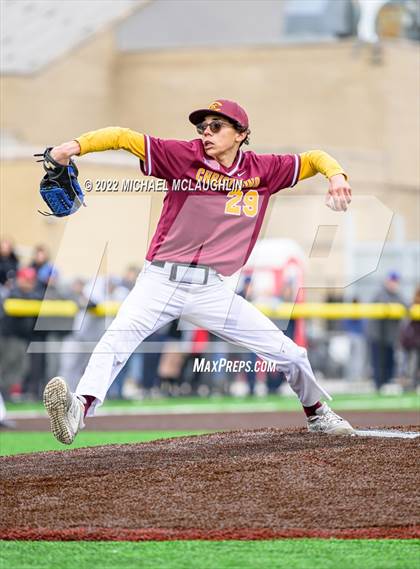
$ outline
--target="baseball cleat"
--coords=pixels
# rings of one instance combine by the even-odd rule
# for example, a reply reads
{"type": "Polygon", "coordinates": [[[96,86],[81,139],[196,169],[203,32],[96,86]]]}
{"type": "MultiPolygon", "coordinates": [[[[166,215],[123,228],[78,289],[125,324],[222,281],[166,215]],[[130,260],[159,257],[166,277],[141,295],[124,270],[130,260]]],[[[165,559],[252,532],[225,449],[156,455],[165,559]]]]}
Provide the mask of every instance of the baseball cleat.
{"type": "Polygon", "coordinates": [[[64,379],[60,377],[55,377],[46,384],[43,396],[43,402],[49,416],[51,425],[51,430],[56,439],[60,442],[68,445],[72,444],[78,431],[84,428],[84,402],[82,397],[78,397],[70,391],[68,386],[64,379]]]}
{"type": "Polygon", "coordinates": [[[345,420],[332,411],[326,403],[323,403],[322,407],[316,410],[316,414],[307,418],[307,427],[310,432],[319,433],[324,433],[332,435],[342,435],[353,434],[354,430],[350,423],[345,420]]]}

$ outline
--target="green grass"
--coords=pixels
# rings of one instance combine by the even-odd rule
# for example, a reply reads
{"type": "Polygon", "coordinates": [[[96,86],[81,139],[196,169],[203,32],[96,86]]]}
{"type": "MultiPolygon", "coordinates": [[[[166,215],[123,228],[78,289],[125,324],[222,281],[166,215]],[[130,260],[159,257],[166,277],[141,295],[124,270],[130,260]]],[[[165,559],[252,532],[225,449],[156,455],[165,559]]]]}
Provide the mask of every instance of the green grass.
{"type": "Polygon", "coordinates": [[[90,569],[95,566],[104,569],[315,569],[415,569],[419,566],[420,540],[331,540],[297,539],[289,540],[208,542],[204,541],[148,542],[138,543],[116,542],[0,542],[2,566],[15,569],[90,569]]]}
{"type": "MultiPolygon", "coordinates": [[[[227,396],[203,398],[197,397],[185,397],[154,399],[139,401],[133,401],[107,400],[101,409],[115,411],[119,409],[132,411],[144,409],[164,412],[168,409],[175,409],[182,411],[190,412],[195,408],[199,413],[207,410],[232,411],[236,410],[275,411],[292,411],[300,409],[300,404],[296,396],[285,396],[272,395],[264,397],[253,397],[235,398],[227,396]]],[[[391,395],[387,396],[374,394],[359,394],[335,395],[332,404],[335,410],[420,410],[420,396],[414,393],[405,393],[401,395],[391,395]]],[[[8,412],[37,411],[43,411],[42,403],[23,403],[7,403],[8,412]]]]}
{"type": "Polygon", "coordinates": [[[120,444],[140,442],[146,442],[158,439],[197,434],[203,433],[203,431],[197,432],[171,431],[147,431],[143,432],[139,431],[117,432],[84,432],[82,431],[71,446],[66,446],[61,444],[48,432],[4,432],[0,433],[0,456],[11,455],[23,453],[57,450],[63,451],[82,447],[103,445],[108,444],[120,444]]]}

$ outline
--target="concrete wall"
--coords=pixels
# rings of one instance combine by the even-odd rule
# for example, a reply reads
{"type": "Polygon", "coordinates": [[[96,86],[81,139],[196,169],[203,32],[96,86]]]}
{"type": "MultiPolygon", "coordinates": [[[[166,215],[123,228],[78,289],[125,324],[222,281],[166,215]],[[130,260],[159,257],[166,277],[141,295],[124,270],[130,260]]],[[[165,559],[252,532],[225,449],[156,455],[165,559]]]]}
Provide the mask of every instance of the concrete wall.
{"type": "Polygon", "coordinates": [[[98,34],[92,41],[82,44],[67,56],[57,60],[44,71],[31,75],[23,76],[0,76],[0,90],[2,102],[0,109],[0,128],[9,132],[23,141],[44,146],[58,143],[71,138],[84,131],[99,128],[112,119],[114,107],[113,102],[109,95],[113,81],[116,56],[114,37],[111,31],[98,34]]]}

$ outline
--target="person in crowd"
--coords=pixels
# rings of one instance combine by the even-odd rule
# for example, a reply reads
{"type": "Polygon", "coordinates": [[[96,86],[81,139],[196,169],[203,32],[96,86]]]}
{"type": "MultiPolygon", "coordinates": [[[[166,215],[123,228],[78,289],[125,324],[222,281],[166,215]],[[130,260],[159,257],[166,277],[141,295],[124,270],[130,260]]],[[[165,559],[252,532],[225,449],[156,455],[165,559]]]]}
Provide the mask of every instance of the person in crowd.
{"type": "MultiPolygon", "coordinates": [[[[280,303],[289,303],[294,304],[296,301],[297,294],[292,283],[287,281],[283,285],[280,295],[280,303]]],[[[284,332],[286,336],[293,340],[295,339],[296,319],[290,318],[287,323],[285,321],[284,325],[279,326],[284,332]]]]}
{"type": "MultiPolygon", "coordinates": [[[[390,383],[394,376],[395,366],[395,352],[399,338],[400,328],[400,320],[387,318],[377,319],[371,318],[368,323],[367,334],[370,345],[372,369],[375,386],[378,391],[382,390],[384,386],[390,383]]],[[[400,293],[400,276],[396,271],[391,271],[372,300],[375,303],[393,303],[406,305],[400,293]]]]}
{"type": "MultiPolygon", "coordinates": [[[[143,354],[135,351],[130,356],[125,365],[119,373],[110,389],[109,394],[111,398],[116,398],[121,399],[125,398],[124,391],[124,387],[128,379],[132,381],[137,391],[141,381],[143,362],[143,354]]],[[[130,265],[126,269],[121,280],[115,282],[110,293],[110,300],[118,302],[123,302],[133,288],[140,272],[140,268],[134,265],[130,265]]]]}
{"type": "MultiPolygon", "coordinates": [[[[74,318],[62,316],[55,316],[53,317],[43,317],[38,320],[37,325],[37,331],[45,333],[45,340],[49,346],[45,354],[46,360],[47,376],[55,376],[59,374],[60,362],[61,343],[69,333],[74,318]]],[[[38,270],[38,281],[43,292],[43,299],[47,301],[67,300],[71,300],[70,294],[62,284],[60,278],[60,273],[52,264],[46,263],[38,270]]],[[[34,355],[36,359],[37,355],[41,360],[42,354],[34,355]]],[[[37,340],[41,341],[41,337],[37,340]]]]}
{"type": "Polygon", "coordinates": [[[45,290],[44,298],[50,300],[58,300],[64,298],[64,293],[60,285],[60,275],[58,270],[50,263],[47,263],[40,267],[37,273],[37,277],[40,284],[41,288],[45,290]]]}
{"type": "MultiPolygon", "coordinates": [[[[28,382],[30,365],[30,354],[26,354],[29,343],[33,340],[36,317],[30,316],[12,316],[4,312],[1,322],[0,363],[0,388],[7,401],[10,394],[11,385],[21,386],[22,392],[33,384],[28,382]]],[[[17,270],[16,282],[8,294],[8,298],[38,300],[42,299],[42,293],[37,283],[35,270],[29,266],[17,270]]],[[[35,381],[38,381],[37,370],[31,370],[35,381]]]]}
{"type": "Polygon", "coordinates": [[[7,411],[3,396],[1,392],[0,393],[0,429],[12,429],[16,427],[16,426],[15,422],[7,418],[7,411]]]}
{"type": "Polygon", "coordinates": [[[76,385],[79,378],[86,366],[95,343],[101,335],[105,327],[105,318],[94,315],[88,311],[106,300],[110,300],[110,280],[100,275],[86,282],[82,279],[78,278],[73,281],[69,297],[77,303],[80,309],[73,322],[73,329],[63,342],[60,356],[59,375],[67,378],[70,385],[76,385]]]}
{"type": "Polygon", "coordinates": [[[73,322],[72,329],[63,339],[61,346],[61,352],[59,356],[59,370],[57,375],[67,377],[70,384],[76,383],[77,378],[86,365],[89,355],[79,350],[79,342],[83,337],[81,328],[84,322],[85,313],[89,303],[85,294],[86,282],[80,278],[76,278],[71,282],[67,297],[69,300],[73,300],[79,307],[79,311],[76,315],[73,322]]]}
{"type": "MultiPolygon", "coordinates": [[[[347,319],[343,320],[343,330],[345,331],[349,341],[349,353],[345,370],[346,380],[350,382],[359,381],[365,377],[366,359],[366,321],[362,319],[353,318],[355,319],[347,319]]],[[[353,304],[358,304],[359,300],[356,296],[352,300],[353,304]]]]}
{"type": "MultiPolygon", "coordinates": [[[[180,394],[180,386],[182,379],[182,373],[189,355],[177,350],[180,342],[186,334],[178,328],[179,320],[174,320],[149,337],[153,339],[152,341],[161,343],[161,349],[159,353],[155,355],[155,353],[145,354],[144,365],[145,366],[144,373],[143,384],[146,394],[148,390],[153,392],[154,385],[159,385],[163,394],[171,396],[180,394]],[[158,364],[157,371],[157,378],[147,371],[146,365],[155,362],[158,364]]],[[[192,352],[191,357],[196,353],[194,349],[196,340],[200,343],[199,334],[201,331],[197,329],[193,331],[192,352]]],[[[194,373],[191,382],[191,387],[193,391],[197,386],[195,382],[197,378],[194,373]]]]}
{"type": "Polygon", "coordinates": [[[3,237],[0,241],[0,287],[6,286],[13,281],[16,275],[19,265],[19,260],[14,250],[13,244],[11,240],[3,237]]]}
{"type": "MultiPolygon", "coordinates": [[[[277,393],[282,383],[287,382],[283,371],[277,370],[276,371],[267,373],[266,384],[268,393],[273,394],[277,393]]],[[[285,281],[281,289],[280,296],[275,300],[279,303],[290,303],[294,304],[296,301],[297,294],[292,283],[288,281],[285,281]]],[[[295,340],[296,320],[290,317],[288,320],[280,320],[276,322],[278,326],[284,333],[288,337],[293,340],[295,340]]]]}
{"type": "MultiPolygon", "coordinates": [[[[242,354],[242,359],[250,362],[250,369],[245,372],[248,386],[248,392],[251,397],[255,394],[256,378],[256,373],[255,368],[257,360],[257,355],[253,352],[248,351],[242,354]]],[[[238,293],[242,297],[251,302],[253,299],[252,280],[251,276],[247,275],[244,279],[242,286],[238,293]]]]}
{"type": "Polygon", "coordinates": [[[46,246],[41,244],[36,246],[33,251],[32,258],[30,265],[36,272],[37,278],[44,291],[47,287],[49,274],[54,268],[54,267],[50,260],[50,255],[48,250],[46,246]]]}
{"type": "Polygon", "coordinates": [[[112,292],[112,299],[118,301],[123,301],[134,287],[137,279],[140,272],[140,267],[133,265],[129,265],[125,271],[122,278],[114,288],[112,292]]]}
{"type": "MultiPolygon", "coordinates": [[[[420,320],[416,320],[411,318],[402,327],[400,335],[400,342],[404,352],[404,365],[403,374],[408,381],[407,389],[417,389],[420,385],[420,320]]],[[[413,300],[413,305],[420,305],[420,286],[417,286],[413,300]]]]}

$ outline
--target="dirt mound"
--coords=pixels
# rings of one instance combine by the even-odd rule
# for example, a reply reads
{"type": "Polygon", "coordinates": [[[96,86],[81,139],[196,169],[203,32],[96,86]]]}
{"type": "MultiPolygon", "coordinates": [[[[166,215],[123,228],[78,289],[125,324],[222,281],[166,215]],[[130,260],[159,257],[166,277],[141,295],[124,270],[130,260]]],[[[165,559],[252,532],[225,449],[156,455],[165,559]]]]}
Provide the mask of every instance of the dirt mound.
{"type": "Polygon", "coordinates": [[[413,531],[419,521],[418,467],[420,456],[420,439],[388,439],[330,436],[309,434],[303,429],[266,429],[239,431],[170,439],[143,444],[116,445],[6,457],[0,460],[1,482],[0,539],[32,535],[34,539],[54,534],[87,536],[110,531],[115,538],[119,531],[156,532],[170,535],[215,533],[219,535],[229,531],[280,534],[298,531],[311,536],[318,532],[336,530],[337,534],[370,528],[395,529],[413,531]]]}

